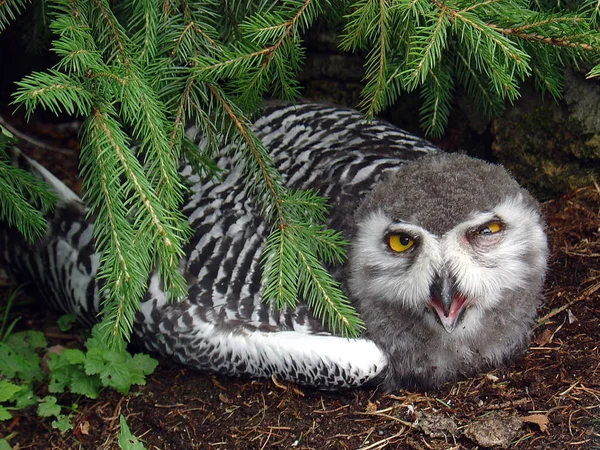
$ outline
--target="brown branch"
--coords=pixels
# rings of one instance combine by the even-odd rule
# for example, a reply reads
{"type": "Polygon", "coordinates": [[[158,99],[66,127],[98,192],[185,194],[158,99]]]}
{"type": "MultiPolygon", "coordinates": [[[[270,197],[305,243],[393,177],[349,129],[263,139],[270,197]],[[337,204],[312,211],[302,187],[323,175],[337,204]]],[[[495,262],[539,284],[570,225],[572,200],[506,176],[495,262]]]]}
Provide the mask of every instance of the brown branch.
{"type": "Polygon", "coordinates": [[[197,26],[194,21],[190,21],[186,26],[178,38],[174,47],[170,54],[169,59],[173,59],[178,48],[183,40],[184,36],[191,30],[192,30],[206,39],[211,45],[217,49],[219,48],[218,44],[197,26]]]}
{"type": "MultiPolygon", "coordinates": [[[[491,23],[485,23],[485,25],[506,36],[515,36],[522,39],[549,45],[567,47],[580,49],[585,51],[598,52],[598,49],[591,45],[583,43],[574,42],[564,38],[548,37],[539,34],[523,32],[523,31],[538,25],[551,22],[551,20],[544,21],[513,28],[503,28],[491,23]]],[[[460,11],[453,10],[449,8],[444,4],[440,4],[437,0],[432,0],[432,3],[441,9],[447,11],[450,16],[458,18],[468,22],[460,13],[466,12],[482,4],[474,5],[460,11]]],[[[572,21],[581,19],[574,18],[568,20],[572,21]]],[[[494,2],[492,0],[488,3],[494,2]]]]}
{"type": "Polygon", "coordinates": [[[187,81],[183,92],[181,96],[181,100],[177,109],[173,126],[173,130],[170,137],[169,142],[169,148],[172,150],[175,144],[179,128],[183,125],[183,118],[185,110],[185,106],[188,100],[194,81],[194,77],[189,77],[187,81]]]}
{"type": "Polygon", "coordinates": [[[284,41],[290,35],[291,31],[312,0],[305,0],[304,4],[301,7],[293,18],[286,22],[284,22],[285,29],[284,33],[279,39],[276,43],[271,46],[266,48],[265,56],[265,60],[262,65],[267,65],[268,61],[281,45],[284,41]]]}
{"type": "Polygon", "coordinates": [[[120,51],[123,56],[125,64],[129,62],[124,46],[119,37],[119,33],[114,24],[114,21],[112,20],[113,16],[106,11],[106,9],[102,7],[101,1],[95,0],[95,3],[98,9],[104,17],[109,26],[114,39],[120,51]]]}
{"type": "Polygon", "coordinates": [[[505,35],[511,35],[526,40],[554,46],[569,47],[591,52],[598,52],[598,48],[588,44],[574,42],[564,38],[548,37],[538,34],[521,32],[528,27],[512,28],[502,28],[492,24],[486,24],[491,28],[505,35]]]}

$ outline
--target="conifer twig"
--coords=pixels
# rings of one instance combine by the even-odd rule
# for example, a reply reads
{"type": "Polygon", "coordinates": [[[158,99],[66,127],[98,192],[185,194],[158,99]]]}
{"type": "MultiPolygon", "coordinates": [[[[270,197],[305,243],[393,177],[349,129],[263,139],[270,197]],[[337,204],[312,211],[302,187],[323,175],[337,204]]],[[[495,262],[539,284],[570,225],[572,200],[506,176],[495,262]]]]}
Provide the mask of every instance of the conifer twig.
{"type": "Polygon", "coordinates": [[[526,33],[522,31],[525,27],[510,29],[498,27],[493,24],[488,24],[489,27],[505,35],[513,35],[525,40],[532,41],[552,46],[558,46],[567,47],[584,50],[585,51],[598,53],[598,49],[591,45],[570,40],[566,38],[549,37],[534,33],[526,33]]]}

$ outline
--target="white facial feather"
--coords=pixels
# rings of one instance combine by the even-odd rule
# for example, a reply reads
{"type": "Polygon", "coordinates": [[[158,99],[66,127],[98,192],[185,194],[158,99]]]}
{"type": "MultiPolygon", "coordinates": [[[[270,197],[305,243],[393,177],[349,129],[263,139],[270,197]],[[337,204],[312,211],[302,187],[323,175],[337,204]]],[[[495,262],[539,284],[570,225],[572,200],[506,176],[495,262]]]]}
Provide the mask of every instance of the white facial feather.
{"type": "Polygon", "coordinates": [[[431,285],[437,269],[442,264],[442,256],[438,238],[417,225],[395,223],[381,211],[370,215],[359,225],[359,230],[355,238],[351,252],[350,260],[354,262],[350,264],[352,275],[349,280],[351,290],[360,298],[361,294],[367,293],[377,296],[383,300],[400,302],[412,308],[420,309],[423,303],[429,298],[431,285]],[[419,239],[421,249],[415,259],[394,254],[387,248],[384,238],[392,225],[394,231],[401,231],[419,239]]]}
{"type": "Polygon", "coordinates": [[[456,281],[458,290],[471,299],[475,308],[488,309],[498,304],[507,290],[525,289],[533,274],[543,274],[547,256],[547,247],[543,224],[537,211],[524,203],[521,194],[517,196],[503,201],[490,212],[476,213],[469,219],[448,232],[442,239],[442,245],[445,265],[456,281]],[[493,219],[499,219],[505,226],[496,244],[484,249],[478,249],[470,244],[465,236],[470,230],[484,225],[493,219]]]}
{"type": "Polygon", "coordinates": [[[434,328],[442,327],[433,314],[427,314],[432,284],[436,275],[444,271],[454,280],[458,291],[466,297],[469,306],[453,337],[461,338],[477,332],[483,314],[500,303],[506,292],[527,289],[532,278],[539,274],[541,283],[548,251],[542,220],[535,208],[519,195],[505,200],[489,211],[472,213],[466,220],[440,236],[436,236],[418,225],[394,221],[381,211],[368,214],[359,225],[350,256],[351,277],[349,283],[352,294],[357,298],[368,297],[398,305],[419,315],[426,314],[425,323],[434,328]],[[395,254],[386,247],[385,236],[390,231],[406,233],[418,241],[414,247],[402,253],[395,254]],[[499,220],[504,228],[486,245],[477,246],[469,240],[469,234],[495,220],[499,220]]]}

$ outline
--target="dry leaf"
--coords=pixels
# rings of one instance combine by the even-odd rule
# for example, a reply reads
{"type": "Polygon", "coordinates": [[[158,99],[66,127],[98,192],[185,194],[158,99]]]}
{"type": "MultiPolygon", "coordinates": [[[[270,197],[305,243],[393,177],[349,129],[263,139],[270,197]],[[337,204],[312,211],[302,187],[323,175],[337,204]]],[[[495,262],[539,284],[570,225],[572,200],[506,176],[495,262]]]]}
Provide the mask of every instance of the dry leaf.
{"type": "Polygon", "coordinates": [[[227,391],[227,389],[221,384],[220,384],[218,380],[213,376],[212,378],[211,376],[211,380],[213,384],[213,385],[222,390],[227,391]]]}
{"type": "Polygon", "coordinates": [[[543,414],[532,414],[532,415],[521,417],[522,422],[529,423],[537,424],[541,432],[547,432],[549,421],[548,416],[543,414]]]}
{"type": "Polygon", "coordinates": [[[448,439],[449,436],[456,437],[458,429],[456,422],[452,418],[448,417],[442,412],[430,411],[420,411],[416,413],[417,419],[414,423],[415,427],[421,430],[428,436],[432,438],[441,438],[448,439]]]}
{"type": "Polygon", "coordinates": [[[371,413],[377,411],[377,405],[374,403],[370,401],[369,400],[366,408],[366,412],[371,413]]]}
{"type": "Polygon", "coordinates": [[[81,434],[85,435],[89,435],[89,433],[90,425],[88,421],[83,421],[80,425],[79,427],[81,434]]]}
{"type": "Polygon", "coordinates": [[[220,392],[218,396],[220,400],[220,401],[226,404],[228,404],[232,403],[232,399],[231,401],[225,394],[221,393],[220,392]]]}
{"type": "Polygon", "coordinates": [[[544,346],[550,342],[552,337],[553,333],[550,329],[547,328],[539,335],[532,341],[539,346],[544,346]]]}

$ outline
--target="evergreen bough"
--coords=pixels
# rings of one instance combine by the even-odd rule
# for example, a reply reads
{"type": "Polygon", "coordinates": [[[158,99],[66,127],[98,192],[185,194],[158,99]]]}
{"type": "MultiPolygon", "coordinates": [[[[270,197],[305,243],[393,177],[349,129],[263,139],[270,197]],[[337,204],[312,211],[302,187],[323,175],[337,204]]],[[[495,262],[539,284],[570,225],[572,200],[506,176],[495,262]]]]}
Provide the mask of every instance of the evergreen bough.
{"type": "MultiPolygon", "coordinates": [[[[82,118],[80,163],[85,200],[95,218],[95,240],[102,257],[99,275],[108,293],[103,305],[101,328],[107,341],[118,348],[129,337],[137,304],[145,291],[148,272],[157,266],[167,293],[175,300],[186,295],[185,282],[177,268],[183,245],[191,232],[184,216],[179,211],[186,191],[176,172],[183,155],[201,172],[218,177],[211,158],[226,141],[239,153],[251,190],[272,228],[263,258],[264,297],[281,306],[294,304],[301,296],[333,330],[354,337],[362,330],[362,323],[321,264],[342,261],[344,242],[339,234],[325,228],[326,202],[315,193],[287,190],[264,147],[249,128],[250,118],[263,106],[262,99],[267,95],[294,102],[301,94],[297,77],[305,57],[302,37],[318,20],[340,28],[340,49],[365,55],[365,82],[360,107],[369,118],[394,103],[401,93],[418,90],[422,98],[421,121],[427,135],[441,135],[447,123],[455,90],[461,87],[485,114],[494,115],[519,96],[519,84],[532,77],[539,90],[560,98],[564,66],[590,67],[589,76],[600,76],[599,3],[595,0],[575,2],[508,0],[357,0],[350,2],[335,0],[230,1],[72,0],[37,1],[9,0],[0,3],[0,33],[29,6],[53,34],[51,48],[60,61],[43,72],[35,72],[18,82],[13,103],[31,114],[37,107],[82,118]],[[200,150],[183,131],[191,121],[204,145],[200,150]]],[[[30,240],[44,231],[43,212],[48,209],[52,198],[35,180],[9,167],[5,151],[9,141],[2,137],[0,147],[0,199],[0,217],[18,228],[30,240]]]]}

